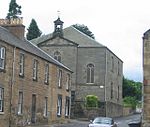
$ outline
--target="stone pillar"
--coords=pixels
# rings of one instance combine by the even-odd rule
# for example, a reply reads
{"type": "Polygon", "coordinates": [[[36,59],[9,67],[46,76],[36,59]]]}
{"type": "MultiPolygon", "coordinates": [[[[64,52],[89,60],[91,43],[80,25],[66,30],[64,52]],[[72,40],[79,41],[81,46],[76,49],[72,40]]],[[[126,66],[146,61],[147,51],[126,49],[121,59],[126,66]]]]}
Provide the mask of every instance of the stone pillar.
{"type": "Polygon", "coordinates": [[[144,78],[143,83],[143,107],[142,122],[142,127],[150,127],[150,30],[148,30],[148,31],[144,33],[143,40],[143,80],[144,78]]]}

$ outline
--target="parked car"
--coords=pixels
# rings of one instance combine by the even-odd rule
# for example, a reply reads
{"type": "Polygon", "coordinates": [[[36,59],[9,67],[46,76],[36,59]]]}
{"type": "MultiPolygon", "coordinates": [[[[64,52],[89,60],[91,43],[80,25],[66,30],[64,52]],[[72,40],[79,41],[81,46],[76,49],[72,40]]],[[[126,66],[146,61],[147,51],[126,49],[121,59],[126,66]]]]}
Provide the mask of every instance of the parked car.
{"type": "Polygon", "coordinates": [[[92,121],[89,122],[91,123],[87,126],[90,127],[117,127],[117,125],[112,118],[106,117],[97,117],[92,121]]]}

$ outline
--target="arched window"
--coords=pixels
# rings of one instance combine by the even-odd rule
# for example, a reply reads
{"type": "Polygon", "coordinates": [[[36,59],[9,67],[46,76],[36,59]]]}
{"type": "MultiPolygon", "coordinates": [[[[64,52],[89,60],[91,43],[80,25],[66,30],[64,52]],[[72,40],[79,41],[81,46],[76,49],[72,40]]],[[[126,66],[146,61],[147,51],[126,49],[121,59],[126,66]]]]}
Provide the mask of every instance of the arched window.
{"type": "Polygon", "coordinates": [[[87,67],[87,83],[94,83],[94,65],[92,64],[88,64],[87,67]]]}
{"type": "Polygon", "coordinates": [[[54,54],[54,59],[59,60],[57,61],[61,62],[61,56],[60,52],[56,51],[54,54]]]}

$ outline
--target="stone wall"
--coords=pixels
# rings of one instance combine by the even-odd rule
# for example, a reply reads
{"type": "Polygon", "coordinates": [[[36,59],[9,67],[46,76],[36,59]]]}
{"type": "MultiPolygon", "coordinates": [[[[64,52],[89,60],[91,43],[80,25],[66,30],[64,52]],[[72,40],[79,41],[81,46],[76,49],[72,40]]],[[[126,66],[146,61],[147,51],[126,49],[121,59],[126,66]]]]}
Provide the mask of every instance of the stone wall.
{"type": "Polygon", "coordinates": [[[149,30],[145,32],[143,38],[143,111],[142,115],[143,113],[142,120],[142,127],[149,127],[150,125],[150,107],[149,109],[150,105],[150,58],[149,60],[150,54],[150,30],[149,30]]]}
{"type": "Polygon", "coordinates": [[[32,94],[36,95],[35,119],[35,123],[38,124],[46,124],[50,123],[54,121],[67,120],[70,116],[66,117],[65,114],[65,107],[66,97],[70,97],[70,91],[66,90],[66,77],[68,73],[71,74],[71,72],[50,63],[41,58],[17,48],[15,48],[11,45],[7,45],[7,43],[0,41],[0,46],[4,46],[6,49],[5,69],[0,71],[0,87],[4,88],[4,111],[0,113],[0,127],[8,127],[10,125],[13,127],[21,126],[21,127],[26,125],[31,124],[32,110],[32,94]],[[24,74],[23,76],[19,76],[19,72],[20,68],[19,64],[20,58],[20,53],[23,53],[25,57],[24,68],[24,74]],[[62,95],[62,114],[59,118],[57,115],[57,104],[58,94],[62,95]],[[19,91],[23,93],[23,110],[21,114],[18,114],[19,91]],[[33,61],[35,58],[38,62],[38,65],[37,80],[33,80],[33,61]],[[45,76],[45,66],[48,62],[49,65],[49,84],[45,84],[44,82],[45,76]],[[63,74],[62,85],[61,90],[58,86],[58,70],[61,69],[63,74]],[[48,99],[48,115],[46,118],[44,115],[44,107],[45,105],[44,100],[46,96],[48,99]],[[14,70],[13,67],[13,63],[14,65],[14,70]]]}

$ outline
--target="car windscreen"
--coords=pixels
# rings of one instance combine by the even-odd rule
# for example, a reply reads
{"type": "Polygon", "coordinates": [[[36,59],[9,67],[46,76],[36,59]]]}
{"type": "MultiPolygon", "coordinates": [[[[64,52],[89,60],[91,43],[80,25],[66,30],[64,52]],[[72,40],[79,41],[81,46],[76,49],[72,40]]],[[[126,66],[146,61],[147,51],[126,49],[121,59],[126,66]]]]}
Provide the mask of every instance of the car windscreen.
{"type": "Polygon", "coordinates": [[[111,125],[112,123],[112,119],[106,118],[97,118],[92,122],[95,124],[107,124],[111,125]]]}

